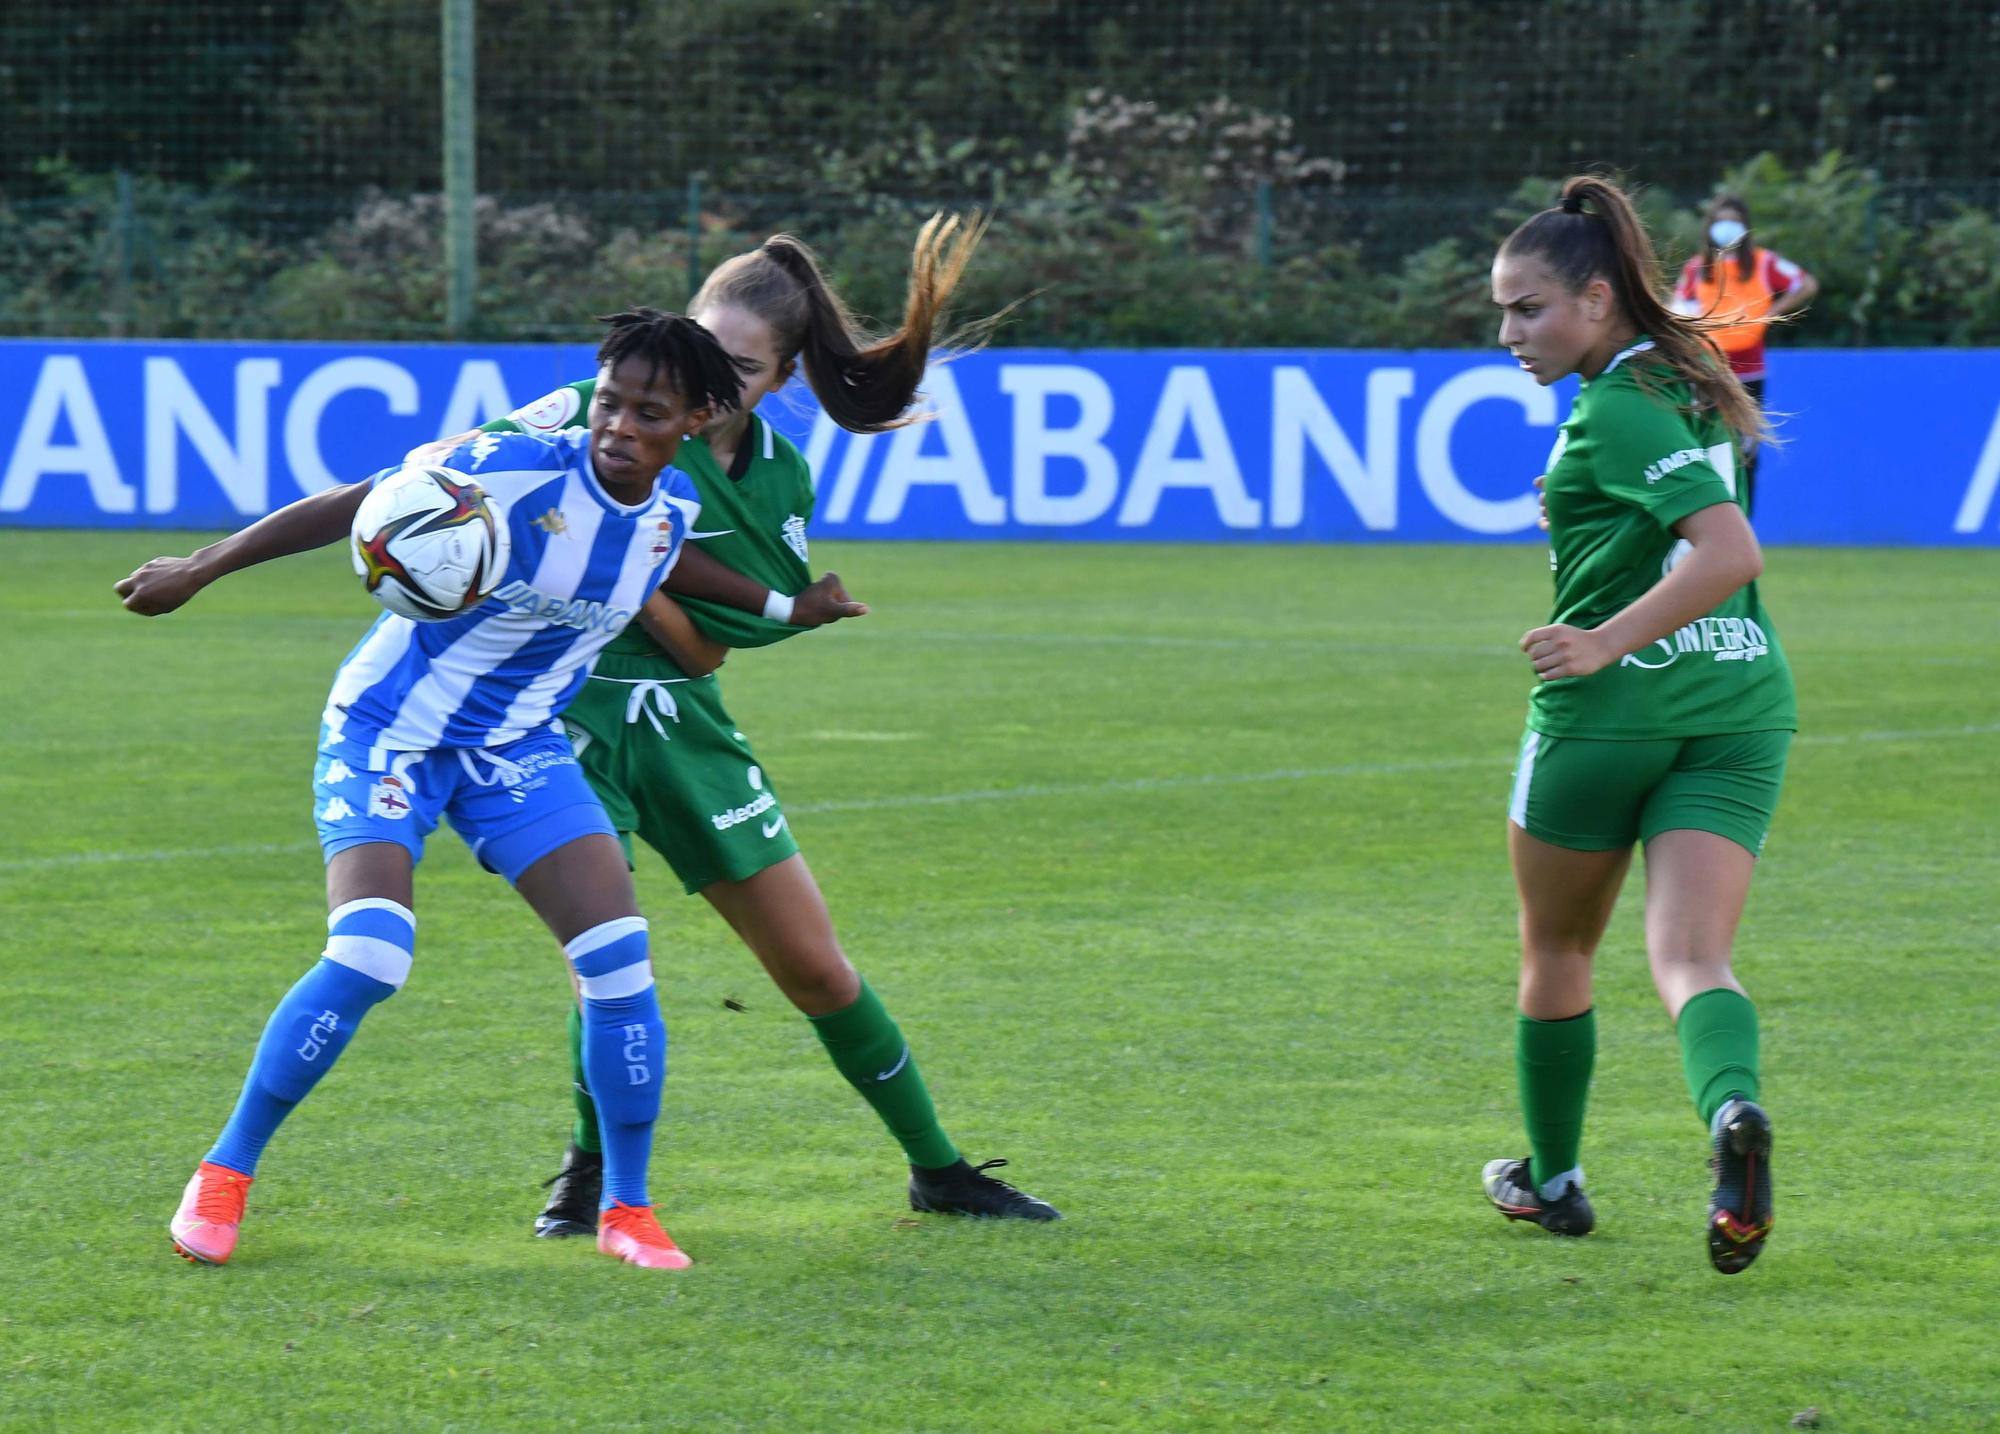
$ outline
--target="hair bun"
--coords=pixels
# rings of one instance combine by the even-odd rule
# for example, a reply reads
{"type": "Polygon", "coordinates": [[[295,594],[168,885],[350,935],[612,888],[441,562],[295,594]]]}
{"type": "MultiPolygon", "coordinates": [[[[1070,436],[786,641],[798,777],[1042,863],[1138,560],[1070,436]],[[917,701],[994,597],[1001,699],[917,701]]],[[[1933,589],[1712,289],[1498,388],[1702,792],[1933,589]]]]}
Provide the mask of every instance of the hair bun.
{"type": "Polygon", "coordinates": [[[1580,214],[1585,213],[1583,199],[1580,194],[1568,193],[1559,197],[1558,206],[1562,212],[1569,214],[1580,214]]]}

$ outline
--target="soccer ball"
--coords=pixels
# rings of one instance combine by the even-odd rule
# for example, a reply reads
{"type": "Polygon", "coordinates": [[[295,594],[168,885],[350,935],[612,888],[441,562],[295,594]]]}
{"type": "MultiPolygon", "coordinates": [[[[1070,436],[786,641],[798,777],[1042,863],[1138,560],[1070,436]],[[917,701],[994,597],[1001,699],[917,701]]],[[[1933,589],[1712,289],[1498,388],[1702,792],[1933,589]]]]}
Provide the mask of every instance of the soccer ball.
{"type": "Polygon", "coordinates": [[[511,545],[506,524],[487,494],[464,474],[438,467],[408,467],[379,479],[361,502],[352,526],[353,563],[369,592],[390,612],[421,622],[444,621],[472,610],[490,596],[506,568],[511,545]]]}

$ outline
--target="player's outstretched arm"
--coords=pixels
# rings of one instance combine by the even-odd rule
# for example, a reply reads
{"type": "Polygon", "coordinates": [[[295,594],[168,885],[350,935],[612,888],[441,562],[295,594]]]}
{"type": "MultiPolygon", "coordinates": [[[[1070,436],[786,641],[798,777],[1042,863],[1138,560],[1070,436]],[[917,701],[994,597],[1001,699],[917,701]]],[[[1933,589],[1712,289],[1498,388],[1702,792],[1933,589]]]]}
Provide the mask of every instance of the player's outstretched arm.
{"type": "Polygon", "coordinates": [[[702,635],[683,608],[663,591],[656,591],[647,598],[637,614],[637,620],[642,629],[672,657],[678,666],[691,677],[705,676],[720,667],[730,651],[727,646],[713,641],[702,635]]]}
{"type": "Polygon", "coordinates": [[[795,596],[781,595],[765,585],[732,570],[691,543],[685,545],[664,586],[669,593],[716,602],[801,627],[814,627],[868,613],[867,605],[850,599],[836,574],[826,574],[795,596]]]}
{"type": "MultiPolygon", "coordinates": [[[[429,443],[419,445],[408,451],[402,463],[406,467],[419,467],[432,466],[440,463],[464,443],[476,438],[488,430],[482,429],[472,429],[453,435],[440,438],[429,443]]],[[[506,431],[516,431],[510,426],[506,431]]]]}
{"type": "Polygon", "coordinates": [[[280,557],[321,547],[345,537],[371,484],[365,481],[331,488],[291,503],[239,531],[188,556],[154,558],[114,585],[114,590],[128,610],[147,616],[162,615],[178,609],[204,588],[224,575],[280,557]]]}
{"type": "Polygon", "coordinates": [[[799,626],[815,627],[852,617],[866,615],[870,608],[864,603],[851,599],[838,575],[828,571],[795,596],[792,623],[799,626]]]}

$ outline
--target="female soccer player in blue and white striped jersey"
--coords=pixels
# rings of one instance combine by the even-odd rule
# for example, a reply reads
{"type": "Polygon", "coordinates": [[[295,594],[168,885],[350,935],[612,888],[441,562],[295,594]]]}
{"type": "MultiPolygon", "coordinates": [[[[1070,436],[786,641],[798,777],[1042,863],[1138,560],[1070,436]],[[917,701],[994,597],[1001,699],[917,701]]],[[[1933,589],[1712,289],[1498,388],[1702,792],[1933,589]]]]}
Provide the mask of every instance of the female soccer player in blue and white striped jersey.
{"type": "MultiPolygon", "coordinates": [[[[484,865],[513,883],[562,944],[583,999],[587,1061],[601,1113],[606,1158],[599,1250],[645,1268],[682,1268],[690,1262],[657,1223],[646,1184],[666,1048],[643,920],[614,830],[582,775],[557,716],[585,679],[590,662],[675,566],[700,503],[688,478],[671,465],[683,439],[741,399],[741,365],[695,322],[644,308],[608,320],[589,428],[552,437],[487,436],[443,460],[473,477],[506,509],[512,552],[498,595],[464,616],[431,624],[383,614],[341,666],[325,711],[312,796],[327,872],[329,939],[322,955],[270,1016],[233,1115],[192,1178],[170,1226],[176,1250],[191,1260],[220,1265],[230,1258],[261,1153],[281,1122],[334,1063],[366,1012],[402,986],[413,959],[413,870],[440,816],[449,821],[484,865]]],[[[225,573],[342,539],[372,479],[310,496],[189,557],[154,559],[115,586],[128,609],[150,616],[171,611],[225,573]]]]}

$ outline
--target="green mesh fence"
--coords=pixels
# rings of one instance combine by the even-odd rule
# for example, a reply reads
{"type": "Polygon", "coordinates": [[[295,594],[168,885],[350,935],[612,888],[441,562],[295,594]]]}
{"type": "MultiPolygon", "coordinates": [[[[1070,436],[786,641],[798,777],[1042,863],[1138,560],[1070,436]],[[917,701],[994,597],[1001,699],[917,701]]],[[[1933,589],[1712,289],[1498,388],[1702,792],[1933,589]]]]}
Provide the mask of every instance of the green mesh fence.
{"type": "MultiPolygon", "coordinates": [[[[1485,341],[1482,279],[1492,242],[1575,168],[1611,169],[1639,185],[1663,249],[1687,253],[1701,200],[1724,181],[1749,197],[1759,238],[1812,268],[1824,285],[1813,315],[1784,336],[1803,343],[2000,343],[2000,108],[1987,97],[2000,52],[2000,7],[1966,0],[1758,3],[1610,0],[1156,0],[935,0],[911,6],[849,0],[477,0],[478,308],[473,333],[488,339],[586,334],[589,313],[638,299],[676,305],[705,265],[779,227],[818,245],[861,307],[893,314],[910,233],[931,208],[982,206],[998,216],[966,302],[991,309],[1030,293],[1006,335],[1010,343],[1420,345],[1485,341]]],[[[444,332],[439,0],[10,1],[0,20],[0,329],[16,334],[407,338],[444,332]]]]}

